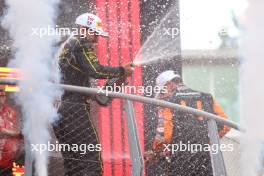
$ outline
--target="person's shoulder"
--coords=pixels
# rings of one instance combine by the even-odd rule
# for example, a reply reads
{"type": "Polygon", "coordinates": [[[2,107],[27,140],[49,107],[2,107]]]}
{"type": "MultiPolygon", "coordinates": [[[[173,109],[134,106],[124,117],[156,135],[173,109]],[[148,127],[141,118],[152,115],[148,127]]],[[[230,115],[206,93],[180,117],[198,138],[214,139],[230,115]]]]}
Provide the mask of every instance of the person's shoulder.
{"type": "Polygon", "coordinates": [[[189,87],[184,84],[180,85],[177,89],[177,91],[175,91],[175,94],[183,95],[187,96],[188,95],[194,95],[198,96],[201,95],[202,92],[195,90],[189,87]]]}
{"type": "Polygon", "coordinates": [[[82,47],[86,49],[91,49],[89,50],[93,49],[93,43],[89,41],[85,38],[81,37],[78,37],[80,38],[76,38],[78,39],[81,46],[82,47]]]}
{"type": "Polygon", "coordinates": [[[82,38],[78,36],[73,36],[70,38],[69,39],[66,45],[68,45],[66,46],[72,49],[70,50],[79,51],[81,50],[81,52],[84,48],[85,51],[93,48],[93,44],[86,39],[87,38],[82,38]]]}
{"type": "Polygon", "coordinates": [[[210,93],[202,91],[196,90],[186,86],[185,84],[183,87],[182,85],[182,92],[186,92],[187,93],[190,95],[196,96],[207,99],[213,99],[213,95],[210,93]]]}
{"type": "Polygon", "coordinates": [[[79,46],[79,42],[77,37],[75,36],[70,36],[67,41],[66,43],[66,47],[75,48],[79,46]]]}
{"type": "Polygon", "coordinates": [[[208,97],[212,98],[214,96],[212,94],[207,92],[201,92],[203,91],[200,92],[202,96],[208,97]]]}
{"type": "Polygon", "coordinates": [[[214,99],[212,94],[207,92],[204,92],[200,91],[201,98],[205,101],[211,103],[212,104],[213,103],[213,99],[214,99]]]}
{"type": "Polygon", "coordinates": [[[188,91],[196,93],[201,95],[204,96],[212,97],[212,94],[207,92],[197,90],[190,88],[186,86],[185,86],[188,91]]]}

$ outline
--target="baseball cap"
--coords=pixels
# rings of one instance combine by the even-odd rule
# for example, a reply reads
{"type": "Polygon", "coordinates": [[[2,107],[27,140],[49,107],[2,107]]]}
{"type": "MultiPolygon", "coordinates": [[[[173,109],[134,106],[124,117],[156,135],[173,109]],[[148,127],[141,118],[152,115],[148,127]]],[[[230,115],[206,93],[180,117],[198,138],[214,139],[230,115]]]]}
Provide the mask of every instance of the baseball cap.
{"type": "Polygon", "coordinates": [[[162,72],[156,79],[156,85],[160,87],[165,86],[165,84],[169,81],[173,80],[173,79],[177,78],[181,79],[181,77],[178,73],[177,75],[173,70],[169,70],[162,72]]]}
{"type": "Polygon", "coordinates": [[[77,17],[75,23],[78,25],[84,26],[91,29],[91,30],[96,31],[98,35],[105,37],[108,37],[109,35],[108,33],[103,30],[102,25],[102,20],[97,16],[93,14],[89,13],[85,13],[77,17]]]}

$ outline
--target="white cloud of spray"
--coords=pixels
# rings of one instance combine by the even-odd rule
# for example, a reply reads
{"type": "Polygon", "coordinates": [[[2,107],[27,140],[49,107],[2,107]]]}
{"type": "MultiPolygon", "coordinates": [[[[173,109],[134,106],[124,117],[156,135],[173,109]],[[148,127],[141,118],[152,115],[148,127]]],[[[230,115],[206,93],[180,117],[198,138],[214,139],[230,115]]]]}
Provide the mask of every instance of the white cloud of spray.
{"type": "Polygon", "coordinates": [[[246,14],[245,24],[246,34],[244,41],[243,48],[243,58],[241,67],[240,71],[241,75],[241,81],[240,85],[241,95],[241,113],[242,117],[241,121],[243,126],[246,128],[247,132],[243,135],[242,142],[242,167],[241,175],[248,176],[256,176],[261,164],[261,159],[260,161],[261,153],[261,148],[263,148],[264,136],[264,87],[263,77],[264,73],[264,54],[263,50],[264,42],[264,34],[263,36],[264,26],[263,22],[264,14],[263,8],[264,6],[264,0],[250,0],[249,3],[249,7],[246,14]]]}
{"type": "MultiPolygon", "coordinates": [[[[24,126],[23,133],[31,144],[46,143],[50,138],[48,128],[49,124],[57,117],[57,112],[53,105],[53,101],[56,96],[59,95],[59,91],[47,84],[47,82],[53,79],[55,72],[52,68],[52,64],[54,56],[54,36],[47,36],[42,38],[32,35],[32,27],[45,27],[49,25],[53,25],[56,18],[56,8],[58,4],[58,0],[5,0],[8,8],[1,24],[9,31],[10,35],[14,41],[14,46],[16,49],[15,57],[10,64],[22,70],[23,78],[19,83],[21,91],[17,96],[17,100],[22,106],[22,110],[24,118],[24,126]]],[[[36,152],[33,155],[35,162],[36,171],[38,176],[47,176],[48,152],[45,152],[41,154],[36,152]]]]}

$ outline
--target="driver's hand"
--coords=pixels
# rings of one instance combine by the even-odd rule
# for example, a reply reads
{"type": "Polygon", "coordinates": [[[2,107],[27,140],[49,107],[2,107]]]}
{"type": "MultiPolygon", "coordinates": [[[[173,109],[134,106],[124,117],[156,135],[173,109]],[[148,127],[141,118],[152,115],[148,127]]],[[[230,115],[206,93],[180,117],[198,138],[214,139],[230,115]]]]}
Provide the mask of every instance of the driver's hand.
{"type": "Polygon", "coordinates": [[[145,151],[144,154],[144,158],[145,160],[151,162],[149,163],[153,163],[155,160],[156,159],[155,154],[152,150],[148,150],[150,151],[145,151]]]}
{"type": "Polygon", "coordinates": [[[134,68],[132,64],[130,63],[123,65],[123,67],[125,71],[125,76],[127,77],[131,76],[134,71],[134,68]]]}

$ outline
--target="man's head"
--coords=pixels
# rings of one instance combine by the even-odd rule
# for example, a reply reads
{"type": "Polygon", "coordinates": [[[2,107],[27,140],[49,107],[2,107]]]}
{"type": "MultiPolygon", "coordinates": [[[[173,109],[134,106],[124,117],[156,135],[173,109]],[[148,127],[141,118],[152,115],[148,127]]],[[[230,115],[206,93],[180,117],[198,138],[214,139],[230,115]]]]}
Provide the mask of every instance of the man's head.
{"type": "Polygon", "coordinates": [[[4,105],[6,102],[6,94],[4,90],[2,89],[0,89],[0,107],[4,105]]]}
{"type": "Polygon", "coordinates": [[[98,36],[107,37],[108,37],[108,33],[103,30],[102,25],[102,20],[97,16],[89,13],[85,13],[77,17],[75,23],[80,26],[80,35],[85,37],[90,41],[94,43],[97,43],[98,39],[98,36]]]}
{"type": "MultiPolygon", "coordinates": [[[[167,70],[169,71],[165,71],[160,74],[156,79],[156,86],[163,87],[165,87],[168,93],[169,96],[177,87],[179,85],[183,83],[182,79],[180,75],[175,73],[173,70],[167,70]]],[[[161,97],[166,96],[166,95],[159,94],[158,96],[161,97]]]]}

